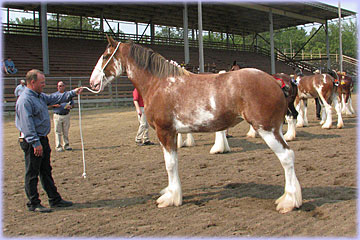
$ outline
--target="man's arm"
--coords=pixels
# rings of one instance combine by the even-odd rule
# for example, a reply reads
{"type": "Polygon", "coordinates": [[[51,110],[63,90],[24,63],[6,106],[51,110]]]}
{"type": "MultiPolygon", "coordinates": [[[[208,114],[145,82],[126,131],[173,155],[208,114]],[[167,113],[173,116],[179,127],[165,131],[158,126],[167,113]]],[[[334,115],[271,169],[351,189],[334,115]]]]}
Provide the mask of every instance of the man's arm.
{"type": "Polygon", "coordinates": [[[135,100],[133,101],[136,109],[136,111],[139,116],[140,118],[142,114],[142,112],[140,108],[139,104],[137,100],[135,100]]]}
{"type": "Polygon", "coordinates": [[[49,95],[47,94],[42,94],[44,97],[45,102],[46,100],[47,105],[52,105],[59,104],[61,103],[70,101],[74,96],[81,94],[81,93],[83,89],[84,88],[80,87],[70,91],[67,91],[61,94],[55,93],[49,95]]]}

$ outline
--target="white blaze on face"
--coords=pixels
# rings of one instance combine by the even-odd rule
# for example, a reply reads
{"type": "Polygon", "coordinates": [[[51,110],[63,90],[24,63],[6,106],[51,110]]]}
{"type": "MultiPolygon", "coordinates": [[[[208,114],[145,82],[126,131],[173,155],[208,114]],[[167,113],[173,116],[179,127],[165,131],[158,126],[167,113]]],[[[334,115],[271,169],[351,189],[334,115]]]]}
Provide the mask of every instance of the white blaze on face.
{"type": "Polygon", "coordinates": [[[175,83],[176,79],[173,77],[169,77],[168,80],[169,81],[172,83],[175,83]]]}
{"type": "Polygon", "coordinates": [[[299,84],[301,79],[300,75],[299,77],[298,75],[296,79],[296,84],[299,84]]]}
{"type": "Polygon", "coordinates": [[[101,79],[103,76],[102,71],[103,57],[101,56],[98,61],[91,75],[90,80],[90,85],[93,86],[94,86],[98,84],[99,88],[100,86],[101,79]]]}

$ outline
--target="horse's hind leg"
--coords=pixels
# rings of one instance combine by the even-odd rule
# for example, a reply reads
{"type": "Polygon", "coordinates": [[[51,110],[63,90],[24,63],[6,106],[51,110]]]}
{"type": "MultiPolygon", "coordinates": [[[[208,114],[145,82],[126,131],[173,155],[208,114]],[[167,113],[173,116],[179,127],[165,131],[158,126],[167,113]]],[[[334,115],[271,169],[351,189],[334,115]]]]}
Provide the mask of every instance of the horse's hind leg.
{"type": "Polygon", "coordinates": [[[210,151],[210,154],[222,153],[226,152],[230,152],[230,148],[228,144],[228,142],[226,136],[226,130],[222,131],[220,131],[216,132],[215,138],[215,142],[213,146],[210,151]]]}
{"type": "Polygon", "coordinates": [[[296,103],[296,109],[298,113],[297,120],[296,128],[297,127],[304,127],[305,124],[304,119],[304,106],[305,102],[302,100],[297,98],[296,101],[297,105],[296,103]],[[303,101],[303,106],[301,105],[301,101],[303,101]]]}
{"type": "Polygon", "coordinates": [[[284,137],[286,141],[291,141],[295,139],[296,135],[296,118],[292,117],[294,116],[290,114],[288,115],[287,113],[286,118],[288,125],[287,131],[284,137]]]}
{"type": "Polygon", "coordinates": [[[348,104],[347,102],[350,112],[352,113],[350,114],[355,114],[355,110],[353,109],[351,95],[349,95],[348,104]]]}
{"type": "Polygon", "coordinates": [[[163,148],[164,157],[165,161],[166,168],[168,175],[168,186],[159,193],[163,194],[157,200],[158,206],[159,208],[171,206],[178,206],[182,204],[182,193],[180,180],[178,172],[178,161],[176,139],[176,133],[163,130],[156,129],[159,140],[163,148]]]}
{"type": "Polygon", "coordinates": [[[341,105],[338,100],[338,97],[336,93],[334,93],[332,97],[333,99],[335,109],[337,113],[338,118],[337,123],[337,128],[339,128],[339,129],[343,127],[344,126],[341,113],[341,105]]]}
{"type": "Polygon", "coordinates": [[[301,188],[297,178],[295,174],[294,166],[294,162],[295,158],[294,153],[288,146],[284,140],[282,134],[282,126],[278,129],[272,129],[270,132],[259,127],[258,131],[259,135],[263,138],[266,143],[274,152],[280,161],[284,169],[285,175],[285,192],[280,198],[276,200],[275,204],[277,204],[276,209],[281,213],[285,213],[291,211],[294,207],[299,208],[302,204],[302,199],[301,188]]]}

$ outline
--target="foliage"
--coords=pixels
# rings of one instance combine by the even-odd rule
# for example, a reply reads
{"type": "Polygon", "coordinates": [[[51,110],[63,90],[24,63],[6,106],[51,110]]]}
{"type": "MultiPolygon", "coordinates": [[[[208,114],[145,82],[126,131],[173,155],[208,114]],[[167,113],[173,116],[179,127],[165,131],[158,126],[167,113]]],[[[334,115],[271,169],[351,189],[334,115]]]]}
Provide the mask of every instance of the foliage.
{"type": "MultiPolygon", "coordinates": [[[[321,27],[318,33],[314,37],[313,35],[318,29],[320,27],[313,27],[309,33],[303,28],[294,27],[287,29],[283,29],[275,32],[274,37],[274,44],[277,49],[283,52],[290,53],[290,52],[295,53],[302,48],[307,41],[313,36],[313,37],[304,48],[304,52],[317,54],[319,53],[326,54],[326,40],[324,27],[321,27]]],[[[357,46],[357,29],[356,22],[350,21],[342,21],[342,36],[343,54],[351,57],[356,58],[357,46]]],[[[339,29],[338,22],[328,24],[329,34],[329,45],[330,53],[338,53],[339,45],[339,29]]],[[[183,34],[183,29],[162,27],[156,32],[156,36],[163,37],[169,37],[169,33],[171,38],[182,38],[183,34]]],[[[245,37],[237,35],[234,37],[230,35],[229,40],[231,45],[233,43],[241,45],[245,42],[246,45],[254,44],[255,39],[253,35],[249,35],[245,37]]],[[[257,43],[259,47],[270,50],[269,41],[270,43],[270,35],[268,31],[259,35],[257,43]]],[[[212,33],[211,31],[210,36],[211,41],[216,42],[221,42],[226,43],[226,35],[221,36],[221,33],[212,33]]],[[[204,37],[204,41],[209,41],[209,36],[204,37]]],[[[204,31],[205,35],[208,35],[208,31],[204,31]]]]}
{"type": "MultiPolygon", "coordinates": [[[[59,21],[58,23],[56,15],[52,15],[47,21],[48,27],[57,27],[59,22],[59,28],[63,28],[80,29],[80,17],[72,16],[68,16],[60,15],[59,17],[59,21]]],[[[98,30],[99,28],[99,23],[93,19],[91,18],[84,18],[83,16],[82,21],[82,30],[98,30]]],[[[28,25],[33,26],[35,22],[35,26],[39,26],[39,20],[37,17],[35,20],[26,18],[22,17],[24,18],[18,18],[17,17],[15,21],[10,21],[10,23],[15,24],[24,25],[28,25]]]]}

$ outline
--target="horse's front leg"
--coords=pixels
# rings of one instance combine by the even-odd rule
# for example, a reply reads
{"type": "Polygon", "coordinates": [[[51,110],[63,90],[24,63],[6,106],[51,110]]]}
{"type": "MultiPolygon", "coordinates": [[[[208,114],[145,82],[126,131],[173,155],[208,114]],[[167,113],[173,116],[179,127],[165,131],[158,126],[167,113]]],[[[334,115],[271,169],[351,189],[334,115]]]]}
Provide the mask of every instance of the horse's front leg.
{"type": "Polygon", "coordinates": [[[178,172],[178,158],[177,153],[176,132],[172,131],[160,129],[156,129],[157,134],[160,142],[163,148],[164,157],[165,161],[166,168],[168,175],[168,186],[159,193],[163,194],[157,199],[157,203],[159,208],[171,206],[178,206],[182,204],[182,193],[180,180],[178,172]]]}

